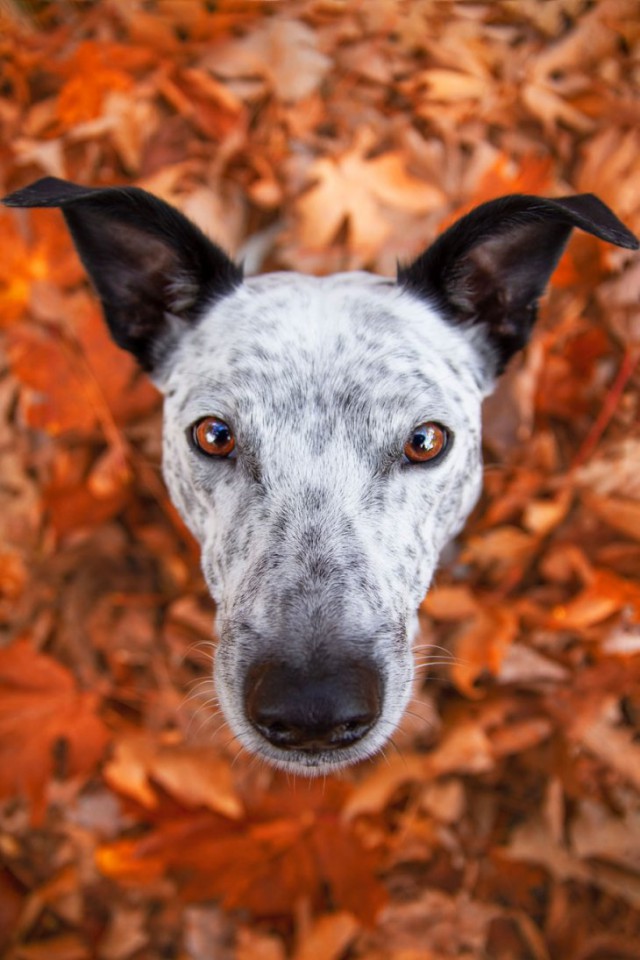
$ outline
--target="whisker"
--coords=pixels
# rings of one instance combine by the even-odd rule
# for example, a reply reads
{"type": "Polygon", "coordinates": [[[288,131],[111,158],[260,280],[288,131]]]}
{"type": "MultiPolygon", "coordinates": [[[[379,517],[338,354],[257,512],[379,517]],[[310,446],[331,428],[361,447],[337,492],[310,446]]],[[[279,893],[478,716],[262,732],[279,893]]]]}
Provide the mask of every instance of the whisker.
{"type": "Polygon", "coordinates": [[[412,648],[412,652],[416,653],[425,650],[436,650],[441,652],[446,655],[453,656],[452,651],[448,648],[444,646],[436,644],[428,643],[418,644],[412,648]]]}

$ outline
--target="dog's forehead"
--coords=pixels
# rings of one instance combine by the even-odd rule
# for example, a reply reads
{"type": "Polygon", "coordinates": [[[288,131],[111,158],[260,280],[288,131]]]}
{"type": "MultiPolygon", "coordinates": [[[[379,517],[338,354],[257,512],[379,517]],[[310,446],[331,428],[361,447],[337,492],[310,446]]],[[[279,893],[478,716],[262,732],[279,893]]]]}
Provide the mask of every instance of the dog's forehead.
{"type": "Polygon", "coordinates": [[[440,317],[432,307],[401,290],[392,280],[364,273],[347,273],[321,278],[285,273],[249,278],[238,290],[206,311],[196,328],[183,337],[173,358],[167,393],[204,400],[209,393],[237,408],[242,399],[283,404],[293,411],[314,393],[328,401],[332,395],[353,396],[354,389],[361,397],[374,390],[378,403],[387,395],[397,398],[424,390],[436,395],[464,382],[468,396],[482,395],[484,373],[479,351],[469,337],[440,317]]]}

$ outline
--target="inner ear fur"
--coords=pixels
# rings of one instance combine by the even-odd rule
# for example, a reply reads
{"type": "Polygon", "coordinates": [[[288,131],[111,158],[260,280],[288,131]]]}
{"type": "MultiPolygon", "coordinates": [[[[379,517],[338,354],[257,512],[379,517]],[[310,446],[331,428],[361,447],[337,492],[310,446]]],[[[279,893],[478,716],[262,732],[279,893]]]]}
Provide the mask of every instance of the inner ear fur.
{"type": "Polygon", "coordinates": [[[175,208],[140,188],[89,188],[48,176],[5,198],[3,204],[12,207],[54,207],[62,210],[80,257],[100,298],[107,323],[116,343],[134,354],[144,369],[152,370],[161,360],[182,328],[196,323],[205,307],[233,291],[242,281],[242,269],[175,208]]]}
{"type": "Polygon", "coordinates": [[[412,263],[398,270],[398,284],[434,304],[448,320],[455,323],[483,325],[496,357],[497,373],[501,372],[512,355],[526,343],[537,315],[537,306],[574,227],[621,247],[638,249],[638,241],[605,204],[591,193],[552,200],[524,195],[512,195],[482,204],[455,223],[412,263]]]}

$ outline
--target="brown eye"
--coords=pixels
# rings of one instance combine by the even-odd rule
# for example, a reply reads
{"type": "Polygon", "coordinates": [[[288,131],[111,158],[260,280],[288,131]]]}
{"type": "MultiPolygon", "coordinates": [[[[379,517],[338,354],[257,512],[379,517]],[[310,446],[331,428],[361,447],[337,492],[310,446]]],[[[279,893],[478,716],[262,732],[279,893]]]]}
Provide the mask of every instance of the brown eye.
{"type": "Polygon", "coordinates": [[[210,456],[227,457],[231,454],[235,446],[235,438],[229,426],[223,421],[217,417],[209,416],[197,421],[191,428],[193,443],[203,453],[210,456]]]}
{"type": "Polygon", "coordinates": [[[404,453],[408,460],[414,463],[422,463],[435,460],[442,455],[446,448],[449,440],[449,432],[446,428],[435,422],[425,422],[418,425],[414,430],[410,438],[404,445],[404,453]]]}

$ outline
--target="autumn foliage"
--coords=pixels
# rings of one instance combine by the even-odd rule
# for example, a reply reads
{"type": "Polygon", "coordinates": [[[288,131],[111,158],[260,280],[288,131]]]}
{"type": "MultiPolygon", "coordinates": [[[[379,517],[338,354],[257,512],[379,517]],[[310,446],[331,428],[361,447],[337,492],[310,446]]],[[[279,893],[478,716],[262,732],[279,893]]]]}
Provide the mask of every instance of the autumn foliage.
{"type": "MultiPolygon", "coordinates": [[[[160,477],[160,398],[128,357],[111,344],[58,212],[0,212],[0,883],[0,954],[12,960],[451,960],[632,960],[640,955],[640,264],[637,256],[576,235],[559,267],[535,337],[486,406],[486,476],[484,500],[447,558],[421,610],[420,684],[405,723],[384,756],[338,777],[309,782],[283,777],[240,752],[209,703],[213,608],[199,574],[197,552],[167,498],[160,477]]],[[[83,0],[6,0],[0,6],[0,189],[4,194],[46,174],[94,185],[137,184],[175,204],[250,268],[394,272],[461,212],[502,192],[597,193],[636,233],[640,232],[640,22],[636,0],[535,0],[459,3],[448,0],[83,0]]]]}

